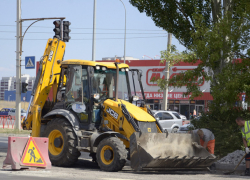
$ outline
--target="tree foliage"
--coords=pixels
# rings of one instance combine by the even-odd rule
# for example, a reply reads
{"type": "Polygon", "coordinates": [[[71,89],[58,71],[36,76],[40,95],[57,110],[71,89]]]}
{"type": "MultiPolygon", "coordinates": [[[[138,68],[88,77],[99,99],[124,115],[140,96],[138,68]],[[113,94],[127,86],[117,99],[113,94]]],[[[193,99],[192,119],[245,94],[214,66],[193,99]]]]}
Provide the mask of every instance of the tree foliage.
{"type": "Polygon", "coordinates": [[[209,108],[209,114],[201,119],[199,123],[195,123],[195,127],[207,127],[212,129],[218,139],[216,140],[219,145],[216,153],[223,154],[237,148],[242,142],[239,132],[235,123],[236,116],[241,115],[250,118],[249,113],[241,110],[234,110],[235,104],[239,100],[242,93],[246,93],[247,101],[249,101],[250,93],[250,4],[250,0],[153,0],[129,0],[133,6],[137,7],[140,12],[145,12],[147,16],[151,17],[157,26],[162,28],[168,32],[173,34],[179,41],[183,45],[187,48],[187,52],[179,52],[175,49],[171,52],[161,51],[163,61],[167,61],[171,63],[181,61],[191,63],[195,63],[199,61],[199,65],[193,70],[189,70],[179,74],[168,81],[161,79],[157,80],[159,85],[162,90],[169,85],[176,87],[180,87],[186,84],[187,90],[185,94],[192,94],[191,98],[201,95],[197,80],[201,82],[204,76],[204,80],[210,82],[210,91],[214,99],[212,104],[209,108]]]}
{"type": "Polygon", "coordinates": [[[200,89],[196,80],[202,81],[203,77],[207,81],[211,82],[211,91],[215,101],[224,104],[222,111],[233,106],[236,101],[239,100],[239,95],[244,91],[250,93],[248,84],[249,70],[245,68],[250,65],[249,61],[250,53],[250,38],[249,34],[250,26],[250,4],[249,0],[229,0],[225,1],[215,0],[130,0],[131,4],[137,7],[140,12],[146,12],[147,16],[151,17],[157,26],[162,28],[175,36],[187,49],[187,51],[180,53],[176,56],[176,52],[172,52],[172,54],[168,54],[162,50],[162,56],[164,61],[173,62],[173,56],[185,62],[193,63],[200,62],[197,68],[193,70],[178,74],[168,82],[159,79],[158,82],[162,90],[168,84],[176,87],[187,86],[187,90],[186,95],[192,93],[191,98],[201,95],[200,89]],[[242,59],[244,63],[237,62],[235,59],[242,59]]]}

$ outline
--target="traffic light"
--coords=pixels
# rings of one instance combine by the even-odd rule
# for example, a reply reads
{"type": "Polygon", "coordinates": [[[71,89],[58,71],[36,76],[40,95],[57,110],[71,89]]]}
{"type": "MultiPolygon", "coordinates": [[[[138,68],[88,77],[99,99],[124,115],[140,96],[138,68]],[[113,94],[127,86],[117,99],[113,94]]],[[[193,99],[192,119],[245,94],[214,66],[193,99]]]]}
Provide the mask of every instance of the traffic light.
{"type": "Polygon", "coordinates": [[[26,93],[28,90],[27,91],[27,86],[28,84],[24,82],[22,82],[22,87],[21,91],[22,93],[26,93]]]}
{"type": "Polygon", "coordinates": [[[57,20],[52,23],[56,26],[55,27],[53,30],[55,33],[54,38],[62,39],[61,38],[61,25],[60,27],[61,21],[59,20],[57,20]]]}
{"type": "Polygon", "coordinates": [[[70,39],[72,38],[69,36],[69,32],[72,30],[69,29],[69,25],[72,24],[68,21],[63,21],[63,40],[64,42],[68,42],[69,40],[70,39]]]}

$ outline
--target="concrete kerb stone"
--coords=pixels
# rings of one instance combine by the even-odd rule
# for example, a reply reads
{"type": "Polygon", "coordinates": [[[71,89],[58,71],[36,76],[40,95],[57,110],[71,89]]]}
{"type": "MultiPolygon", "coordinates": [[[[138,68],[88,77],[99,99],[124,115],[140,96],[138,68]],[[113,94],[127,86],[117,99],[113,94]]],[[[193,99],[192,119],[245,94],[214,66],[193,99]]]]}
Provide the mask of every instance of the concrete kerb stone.
{"type": "MultiPolygon", "coordinates": [[[[215,163],[216,169],[217,170],[225,171],[224,170],[230,171],[234,170],[234,168],[238,165],[232,164],[223,164],[215,162],[217,163],[215,163]]],[[[237,169],[235,170],[238,171],[244,171],[246,167],[244,166],[246,165],[239,165],[237,169]]]]}
{"type": "Polygon", "coordinates": [[[21,134],[9,133],[0,133],[0,136],[3,137],[15,136],[18,137],[26,137],[30,136],[30,133],[25,134],[21,134]]]}

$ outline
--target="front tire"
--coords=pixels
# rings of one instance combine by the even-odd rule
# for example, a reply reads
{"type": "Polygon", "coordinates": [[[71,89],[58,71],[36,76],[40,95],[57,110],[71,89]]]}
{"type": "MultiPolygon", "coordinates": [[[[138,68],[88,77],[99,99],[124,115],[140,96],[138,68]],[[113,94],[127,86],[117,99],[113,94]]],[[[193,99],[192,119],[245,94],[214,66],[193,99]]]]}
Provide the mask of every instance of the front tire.
{"type": "Polygon", "coordinates": [[[66,167],[72,166],[77,161],[80,154],[76,147],[77,145],[77,138],[70,123],[64,118],[56,118],[48,123],[44,133],[44,136],[49,138],[49,142],[48,146],[49,150],[49,157],[51,161],[52,165],[66,167]]]}
{"type": "Polygon", "coordinates": [[[98,164],[101,169],[102,170],[111,172],[115,172],[121,170],[124,166],[126,162],[127,156],[127,149],[126,151],[125,146],[123,143],[119,138],[115,137],[110,137],[103,139],[99,144],[97,148],[96,158],[98,164]]]}
{"type": "Polygon", "coordinates": [[[177,127],[176,127],[172,129],[171,133],[177,133],[178,129],[177,127]]]}

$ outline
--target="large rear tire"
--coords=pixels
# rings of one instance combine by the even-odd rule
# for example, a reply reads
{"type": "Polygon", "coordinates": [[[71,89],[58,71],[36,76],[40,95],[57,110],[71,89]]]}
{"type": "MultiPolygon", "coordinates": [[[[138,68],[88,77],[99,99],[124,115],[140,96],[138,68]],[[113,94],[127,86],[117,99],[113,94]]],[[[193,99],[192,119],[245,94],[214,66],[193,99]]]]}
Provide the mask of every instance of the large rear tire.
{"type": "Polygon", "coordinates": [[[74,132],[73,131],[71,124],[64,118],[56,118],[48,123],[44,133],[44,136],[49,138],[49,157],[52,164],[52,165],[66,167],[72,166],[78,159],[79,155],[80,157],[80,152],[76,149],[77,143],[77,138],[74,132]]]}
{"type": "Polygon", "coordinates": [[[115,172],[121,170],[124,166],[126,162],[127,156],[127,151],[125,146],[121,140],[119,138],[115,137],[109,137],[104,139],[99,143],[99,144],[97,148],[96,158],[98,164],[101,169],[102,170],[111,172],[115,172]]]}

